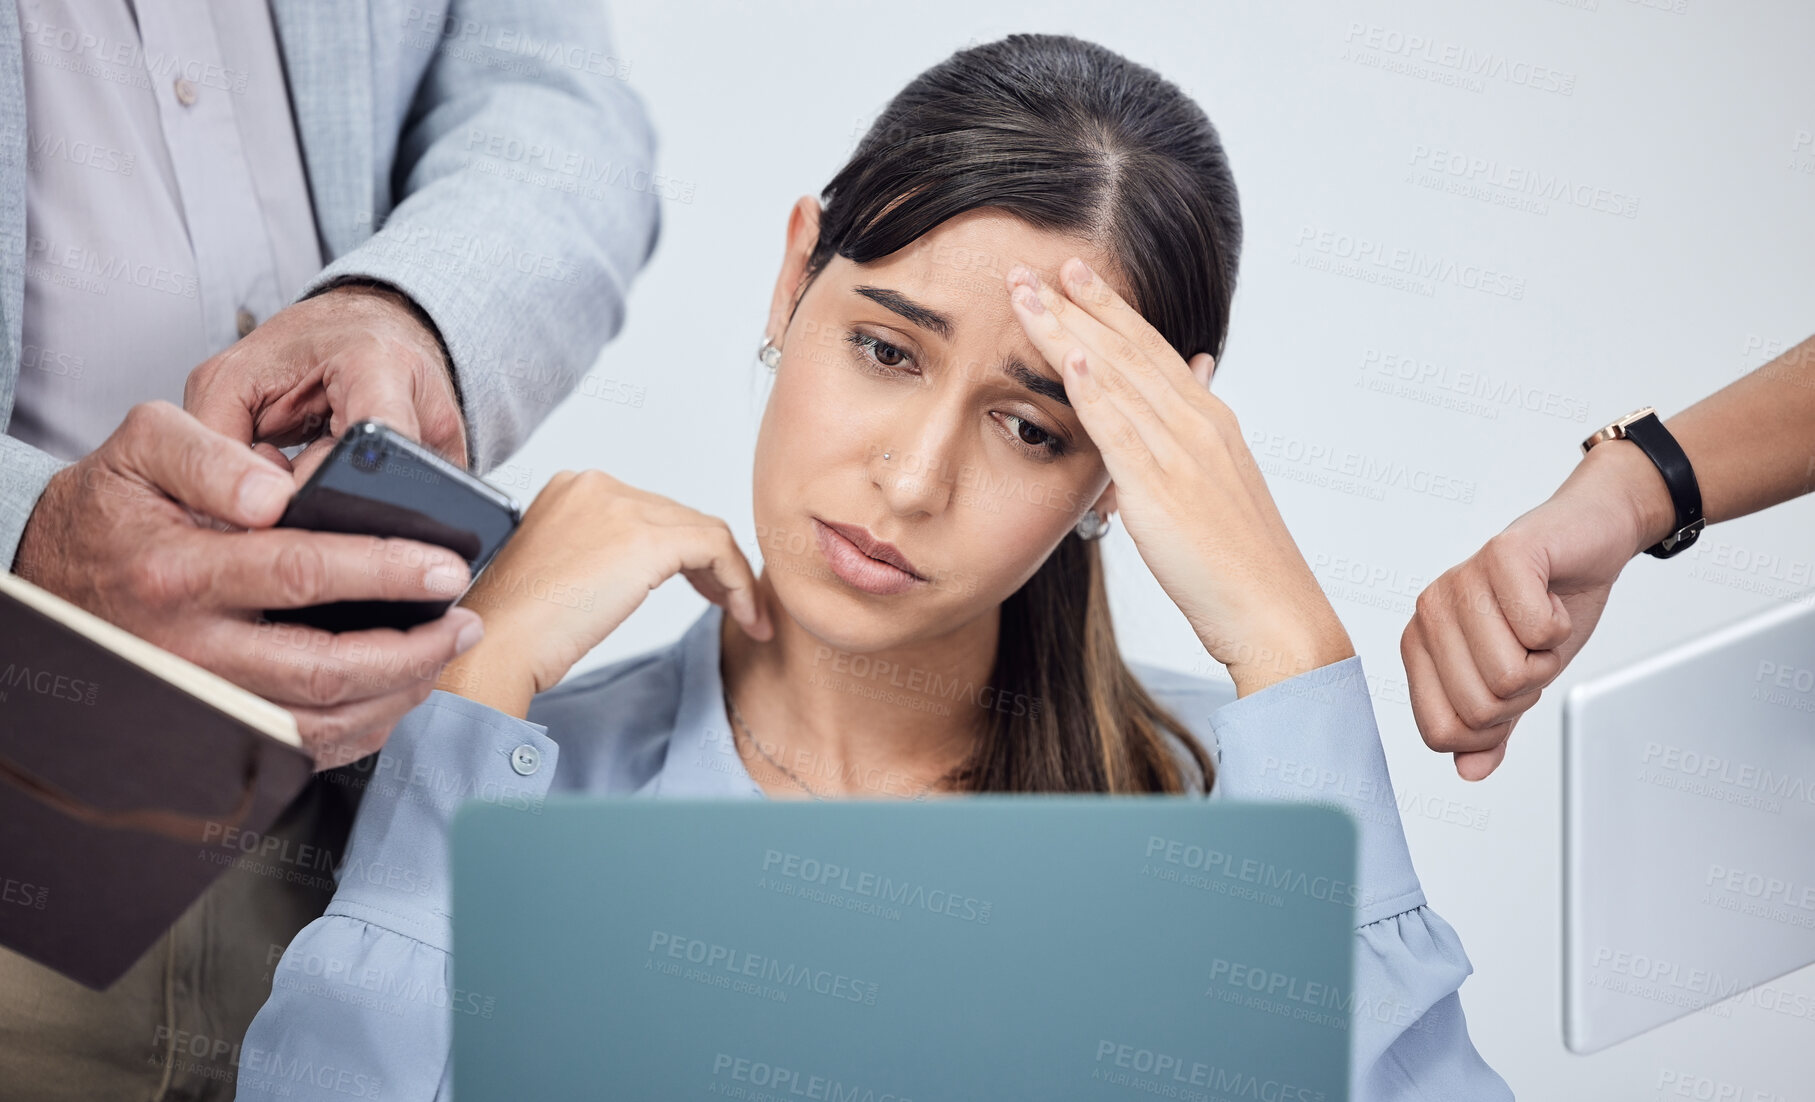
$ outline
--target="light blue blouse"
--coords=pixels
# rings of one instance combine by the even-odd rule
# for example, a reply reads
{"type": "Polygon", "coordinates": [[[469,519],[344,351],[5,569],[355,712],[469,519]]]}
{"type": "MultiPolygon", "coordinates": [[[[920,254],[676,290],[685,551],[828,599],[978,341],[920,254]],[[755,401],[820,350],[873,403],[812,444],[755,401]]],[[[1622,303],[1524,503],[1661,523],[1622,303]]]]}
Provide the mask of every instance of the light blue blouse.
{"type": "MultiPolygon", "coordinates": [[[[467,797],[531,807],[551,791],[743,798],[762,796],[731,741],[719,674],[721,609],[711,605],[675,644],[570,679],[533,700],[527,721],[439,690],[407,715],[390,736],[362,801],[328,910],[298,934],[275,964],[272,994],[248,1030],[240,1053],[239,1099],[450,1099],[452,1012],[488,1013],[480,997],[451,986],[448,838],[453,811],[467,797]]],[[[1513,1098],[1507,1085],[1478,1055],[1468,1035],[1457,989],[1472,969],[1454,929],[1428,908],[1410,859],[1358,656],[1284,680],[1236,701],[1227,685],[1138,664],[1133,668],[1151,694],[1196,733],[1218,765],[1213,798],[1320,800],[1341,806],[1357,820],[1359,847],[1352,1079],[1355,1102],[1468,1102],[1513,1098]]]]}

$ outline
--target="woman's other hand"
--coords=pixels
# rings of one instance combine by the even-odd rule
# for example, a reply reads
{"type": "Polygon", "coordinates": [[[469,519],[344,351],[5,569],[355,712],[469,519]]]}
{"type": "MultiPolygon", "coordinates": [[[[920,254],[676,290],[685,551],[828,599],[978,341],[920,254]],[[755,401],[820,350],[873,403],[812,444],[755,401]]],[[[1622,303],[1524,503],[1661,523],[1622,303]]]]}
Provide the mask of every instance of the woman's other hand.
{"type": "Polygon", "coordinates": [[[1211,656],[1227,667],[1240,695],[1355,654],[1348,635],[1286,528],[1231,410],[1206,388],[1214,364],[1205,352],[1186,362],[1144,318],[1081,260],[1073,257],[1060,267],[1064,291],[1047,285],[1022,265],[1007,273],[1011,301],[1031,341],[1060,374],[1072,407],[1103,457],[1114,488],[1113,501],[1140,553],[1165,591],[1183,612],[1211,656]]]}
{"type": "Polygon", "coordinates": [[[707,599],[723,607],[754,639],[767,640],[774,632],[767,613],[755,596],[756,576],[725,521],[627,485],[600,470],[558,472],[536,497],[514,536],[461,602],[481,614],[487,631],[482,642],[445,669],[437,686],[522,718],[533,696],[557,684],[574,664],[627,619],[653,589],[680,573],[707,599]]]}
{"type": "Polygon", "coordinates": [[[1458,774],[1468,780],[1482,780],[1502,762],[1513,726],[1588,641],[1625,563],[1672,525],[1673,508],[1651,461],[1632,443],[1613,441],[1595,447],[1549,500],[1520,517],[1468,559],[1439,576],[1421,594],[1400,642],[1414,717],[1429,748],[1453,754],[1458,774]]]}

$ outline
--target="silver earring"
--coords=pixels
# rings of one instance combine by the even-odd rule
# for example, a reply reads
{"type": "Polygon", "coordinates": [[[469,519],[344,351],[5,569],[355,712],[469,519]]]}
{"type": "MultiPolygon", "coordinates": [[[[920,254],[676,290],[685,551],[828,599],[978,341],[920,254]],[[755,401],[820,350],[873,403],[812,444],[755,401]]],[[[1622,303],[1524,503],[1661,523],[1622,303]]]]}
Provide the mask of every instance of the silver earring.
{"type": "Polygon", "coordinates": [[[782,351],[769,339],[765,338],[760,345],[757,357],[762,364],[772,371],[778,368],[782,351]]]}
{"type": "Polygon", "coordinates": [[[1075,525],[1074,531],[1081,540],[1092,541],[1099,539],[1110,530],[1111,522],[1109,516],[1092,509],[1086,512],[1075,525]]]}
{"type": "Polygon", "coordinates": [[[891,453],[886,452],[882,454],[882,458],[886,461],[891,458],[891,453]]]}

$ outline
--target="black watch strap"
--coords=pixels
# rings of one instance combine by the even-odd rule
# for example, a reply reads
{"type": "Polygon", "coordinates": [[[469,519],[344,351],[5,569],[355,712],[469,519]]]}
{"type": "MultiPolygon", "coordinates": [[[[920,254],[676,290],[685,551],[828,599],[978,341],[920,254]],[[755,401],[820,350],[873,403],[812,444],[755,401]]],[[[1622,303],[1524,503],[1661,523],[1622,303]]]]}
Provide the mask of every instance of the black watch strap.
{"type": "Polygon", "coordinates": [[[1655,545],[1644,552],[1659,558],[1667,558],[1679,553],[1694,543],[1705,524],[1700,489],[1689,459],[1679,444],[1653,412],[1624,425],[1623,435],[1641,448],[1655,464],[1665,481],[1675,509],[1675,531],[1655,545]]]}

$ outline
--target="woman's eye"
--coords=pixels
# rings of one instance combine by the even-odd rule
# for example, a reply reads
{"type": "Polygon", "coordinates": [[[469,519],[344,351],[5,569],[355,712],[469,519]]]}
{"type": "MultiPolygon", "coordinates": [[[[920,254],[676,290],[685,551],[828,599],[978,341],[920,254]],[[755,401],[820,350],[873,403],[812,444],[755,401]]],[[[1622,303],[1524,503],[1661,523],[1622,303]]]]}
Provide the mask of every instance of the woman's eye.
{"type": "Polygon", "coordinates": [[[1064,444],[1060,438],[1025,419],[1012,415],[1004,414],[1003,416],[1010,430],[1022,444],[1045,453],[1048,457],[1060,455],[1064,450],[1064,444]]]}
{"type": "MultiPolygon", "coordinates": [[[[1042,460],[1055,458],[1065,453],[1068,447],[1062,438],[1027,419],[1009,414],[997,414],[1023,450],[1042,460]]],[[[845,339],[857,350],[863,363],[873,368],[893,369],[907,365],[913,375],[911,357],[908,352],[876,336],[852,330],[845,339]]]]}
{"type": "Polygon", "coordinates": [[[880,366],[890,368],[897,367],[906,362],[908,357],[906,352],[872,335],[856,332],[852,332],[847,339],[864,353],[865,357],[880,366]]]}

